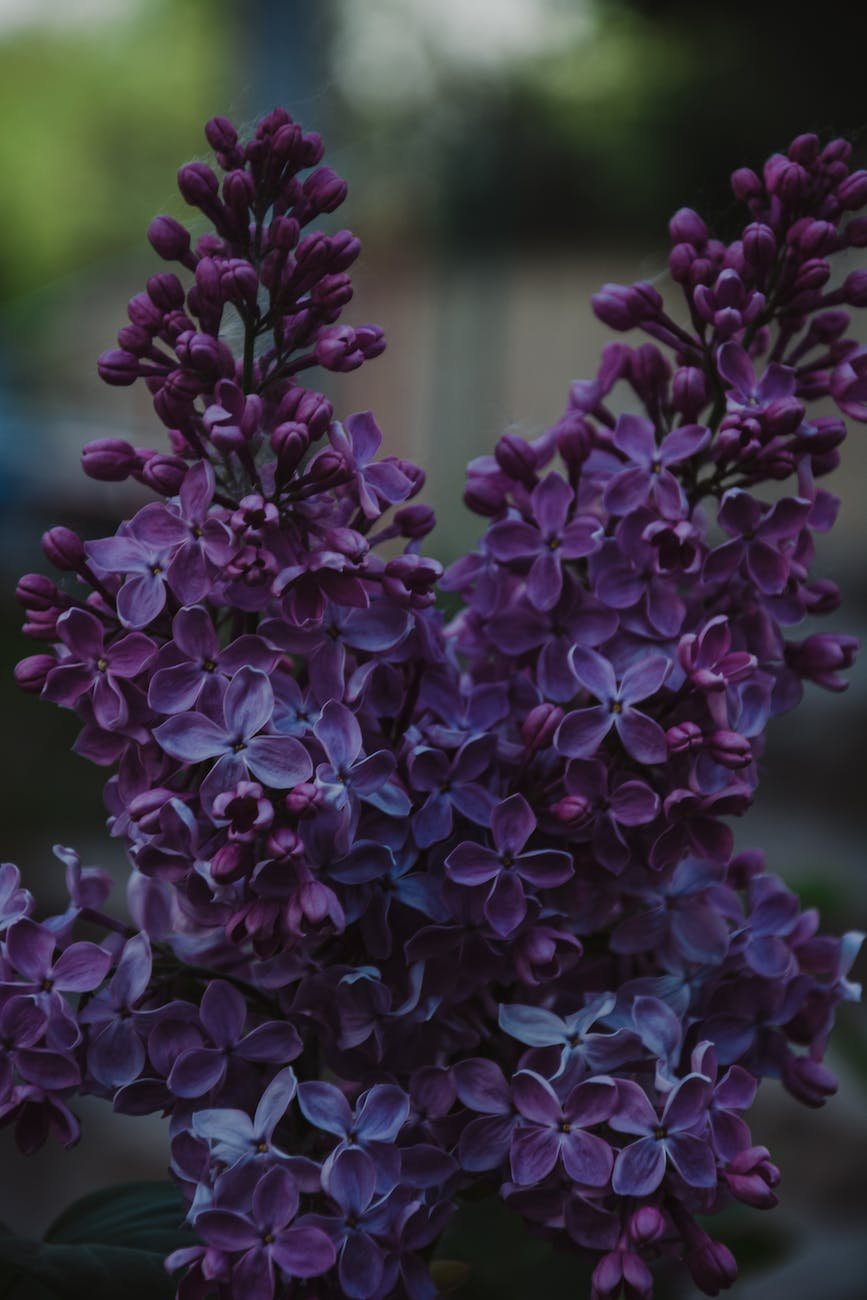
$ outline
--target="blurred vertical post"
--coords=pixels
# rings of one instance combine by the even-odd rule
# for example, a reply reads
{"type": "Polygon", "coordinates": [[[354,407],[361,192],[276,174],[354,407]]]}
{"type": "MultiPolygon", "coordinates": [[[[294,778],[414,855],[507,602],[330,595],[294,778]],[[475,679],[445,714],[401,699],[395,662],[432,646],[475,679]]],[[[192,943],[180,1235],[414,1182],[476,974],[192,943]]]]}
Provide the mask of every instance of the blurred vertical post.
{"type": "Polygon", "coordinates": [[[246,74],[239,90],[245,99],[244,110],[248,116],[260,116],[280,104],[309,129],[315,129],[328,136],[328,53],[334,22],[334,0],[233,0],[234,19],[239,35],[246,46],[246,56],[242,64],[246,74]]]}

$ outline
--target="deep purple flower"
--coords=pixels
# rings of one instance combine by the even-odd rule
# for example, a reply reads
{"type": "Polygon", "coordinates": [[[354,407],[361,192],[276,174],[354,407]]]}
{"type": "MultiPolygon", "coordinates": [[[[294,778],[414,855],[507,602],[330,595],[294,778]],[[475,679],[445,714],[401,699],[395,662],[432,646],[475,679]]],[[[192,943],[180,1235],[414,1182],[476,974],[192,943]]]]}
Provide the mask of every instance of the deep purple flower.
{"type": "Polygon", "coordinates": [[[216,758],[217,762],[209,771],[203,790],[212,796],[251,777],[274,789],[290,789],[312,776],[313,765],[307,750],[293,737],[261,734],[271,718],[274,704],[273,690],[266,674],[258,669],[243,667],[235,674],[228,686],[217,717],[196,713],[178,714],[156,728],[153,735],[165,752],[184,763],[197,763],[216,758]]]}
{"type": "Polygon", "coordinates": [[[425,747],[418,748],[409,759],[409,772],[412,789],[428,795],[420,809],[413,815],[413,833],[420,848],[425,848],[447,837],[452,831],[454,810],[478,825],[488,825],[494,801],[490,793],[478,780],[488,768],[492,751],[489,737],[468,740],[450,760],[441,750],[425,747]]]}
{"type": "Polygon", "coordinates": [[[210,615],[202,605],[179,610],[172,623],[172,641],[155,665],[148,693],[148,701],[151,707],[162,713],[181,713],[193,708],[206,684],[216,677],[229,678],[246,666],[268,672],[273,668],[277,656],[259,636],[241,635],[222,649],[210,615]]]}
{"type": "Polygon", "coordinates": [[[612,1178],[613,1190],[621,1195],[641,1197],[653,1192],[663,1180],[667,1160],[690,1187],[712,1188],[717,1180],[715,1160],[706,1135],[708,1109],[712,1092],[711,1084],[703,1076],[692,1074],[681,1080],[667,1096],[661,1117],[658,1117],[645,1092],[638,1084],[629,1080],[617,1081],[618,1103],[608,1122],[616,1132],[639,1135],[638,1140],[623,1148],[618,1154],[612,1178]]]}
{"type": "Polygon", "coordinates": [[[182,604],[192,604],[202,599],[208,592],[212,579],[228,561],[236,548],[227,524],[209,514],[215,488],[214,468],[207,461],[199,461],[188,470],[180,487],[177,511],[156,503],[146,506],[137,514],[133,523],[134,536],[143,542],[156,547],[174,548],[167,575],[168,584],[182,604]]]}
{"type": "Polygon", "coordinates": [[[459,884],[471,886],[489,885],[483,912],[497,934],[503,937],[510,935],[522,922],[526,913],[526,900],[522,882],[544,889],[562,884],[572,876],[574,868],[569,854],[560,850],[542,849],[524,852],[524,848],[536,826],[535,815],[521,794],[515,794],[496,806],[491,814],[491,831],[494,844],[493,849],[468,841],[461,842],[446,858],[446,871],[450,879],[459,884]]]}
{"type": "Polygon", "coordinates": [[[655,428],[650,421],[631,415],[621,415],[613,435],[614,446],[627,457],[630,464],[611,479],[605,493],[605,507],[615,515],[624,515],[644,504],[649,498],[664,517],[677,518],[682,514],[685,500],[681,486],[669,467],[697,456],[710,442],[710,430],[698,425],[684,425],[671,432],[657,445],[655,428]]]}
{"type": "Polygon", "coordinates": [[[262,1162],[285,1154],[273,1145],[274,1130],[283,1118],[297,1091],[297,1079],[290,1065],[277,1073],[262,1093],[252,1118],[246,1111],[230,1108],[196,1110],[192,1119],[192,1131],[194,1135],[208,1142],[215,1157],[228,1167],[251,1161],[262,1162]]]}
{"type": "Polygon", "coordinates": [[[704,568],[704,578],[710,582],[728,581],[742,563],[748,577],[764,595],[776,595],[783,591],[788,577],[790,565],[786,555],[779,545],[793,539],[805,524],[811,509],[811,503],[797,498],[784,498],[772,506],[766,506],[741,489],[733,488],[724,495],[718,514],[718,522],[731,539],[716,548],[708,555],[704,568]]]}
{"type": "Polygon", "coordinates": [[[145,1049],[141,1029],[132,1013],[135,1006],[146,990],[151,977],[152,963],[150,945],[146,934],[137,934],[126,943],[110,982],[79,1013],[80,1022],[90,1026],[90,1040],[88,1050],[88,1068],[98,1082],[111,1089],[122,1087],[138,1077],[145,1060],[145,1049]]]}
{"type": "Polygon", "coordinates": [[[97,723],[107,729],[124,726],[129,714],[129,703],[123,684],[141,673],[157,652],[154,642],[139,632],[131,632],[105,645],[106,629],[99,619],[87,611],[75,608],[65,612],[57,622],[57,633],[70,655],[48,674],[43,694],[45,698],[72,708],[86,691],[91,691],[94,716],[97,723]]]}
{"type": "Polygon", "coordinates": [[[329,1168],[342,1150],[356,1148],[367,1153],[377,1171],[377,1182],[383,1190],[390,1191],[397,1179],[399,1168],[399,1153],[394,1143],[409,1115],[409,1099],[402,1089],[388,1084],[377,1084],[362,1094],[353,1110],[338,1088],[323,1081],[310,1081],[300,1084],[298,1092],[299,1106],[306,1119],[318,1129],[338,1137],[339,1141],[329,1156],[329,1168]]]}
{"type": "Polygon", "coordinates": [[[231,1057],[238,1057],[242,1062],[284,1064],[296,1058],[301,1050],[301,1040],[293,1026],[287,1022],[268,1021],[244,1033],[248,1010],[244,998],[232,985],[223,980],[213,980],[208,985],[202,997],[199,1015],[201,1024],[214,1046],[191,1047],[178,1055],[168,1076],[168,1086],[175,1095],[186,1098],[200,1097],[220,1086],[225,1078],[231,1057]]]}
{"type": "Polygon", "coordinates": [[[510,1156],[512,1175],[518,1186],[535,1185],[547,1177],[560,1159],[568,1176],[575,1182],[588,1187],[598,1188],[607,1185],[613,1165],[612,1149],[603,1139],[585,1130],[609,1120],[618,1101],[618,1087],[613,1080],[590,1080],[576,1085],[562,1104],[549,1082],[533,1071],[521,1070],[514,1077],[512,1087],[515,1104],[524,1122],[513,1133],[510,1156]]]}
{"type": "Polygon", "coordinates": [[[583,515],[569,520],[574,498],[574,492],[559,474],[551,473],[533,489],[530,499],[532,523],[521,520],[506,520],[494,525],[488,533],[487,544],[495,558],[506,563],[517,561],[532,561],[527,578],[527,594],[532,605],[541,610],[551,609],[559,600],[563,587],[563,561],[577,560],[588,555],[598,547],[602,527],[596,518],[583,515]]]}
{"type": "Polygon", "coordinates": [[[796,375],[792,368],[773,362],[767,367],[760,380],[757,380],[753,365],[747,353],[735,342],[729,341],[722,344],[717,355],[717,364],[720,375],[727,385],[726,401],[728,410],[753,414],[764,412],[772,403],[794,396],[796,388],[796,375]]]}
{"type": "Polygon", "coordinates": [[[663,762],[667,754],[665,735],[659,723],[632,706],[657,693],[670,672],[670,662],[662,655],[652,655],[638,661],[625,671],[619,686],[612,665],[596,652],[584,647],[574,647],[571,656],[572,666],[579,683],[602,703],[566,714],[555,736],[555,745],[560,752],[571,758],[588,758],[593,756],[610,730],[614,727],[627,753],[638,762],[648,765],[663,762]]]}
{"type": "Polygon", "coordinates": [[[660,807],[659,797],[645,782],[635,779],[620,779],[610,786],[608,769],[603,763],[575,759],[568,764],[564,780],[567,797],[564,803],[580,804],[582,815],[571,818],[580,829],[590,828],[591,842],[595,858],[607,869],[616,873],[625,868],[630,856],[630,850],[622,829],[643,826],[653,821],[660,807]]]}
{"type": "Polygon", "coordinates": [[[276,1270],[287,1280],[320,1276],[332,1266],[335,1260],[335,1250],[329,1238],[307,1218],[296,1220],[299,1197],[295,1182],[286,1170],[276,1167],[266,1171],[254,1189],[250,1214],[219,1208],[204,1210],[195,1217],[195,1230],[208,1246],[233,1254],[243,1252],[232,1268],[232,1280],[239,1293],[252,1300],[272,1300],[277,1279],[276,1270]]]}

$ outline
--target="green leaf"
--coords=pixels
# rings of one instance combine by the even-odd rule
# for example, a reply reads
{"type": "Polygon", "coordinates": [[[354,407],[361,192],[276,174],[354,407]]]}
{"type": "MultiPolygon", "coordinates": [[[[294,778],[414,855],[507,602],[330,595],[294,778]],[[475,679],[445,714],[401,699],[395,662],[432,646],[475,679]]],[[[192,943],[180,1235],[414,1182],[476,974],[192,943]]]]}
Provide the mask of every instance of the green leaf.
{"type": "Polygon", "coordinates": [[[177,1282],[166,1273],[163,1258],[173,1250],[196,1243],[193,1234],[183,1224],[183,1204],[177,1191],[171,1183],[139,1182],[92,1193],[65,1210],[49,1228],[42,1242],[0,1235],[0,1300],[119,1300],[173,1300],[177,1282]]]}
{"type": "Polygon", "coordinates": [[[176,1249],[196,1243],[194,1236],[184,1224],[184,1208],[181,1196],[171,1182],[135,1182],[91,1193],[69,1207],[57,1218],[45,1234],[45,1241],[73,1245],[94,1243],[147,1250],[164,1256],[176,1249]]]}

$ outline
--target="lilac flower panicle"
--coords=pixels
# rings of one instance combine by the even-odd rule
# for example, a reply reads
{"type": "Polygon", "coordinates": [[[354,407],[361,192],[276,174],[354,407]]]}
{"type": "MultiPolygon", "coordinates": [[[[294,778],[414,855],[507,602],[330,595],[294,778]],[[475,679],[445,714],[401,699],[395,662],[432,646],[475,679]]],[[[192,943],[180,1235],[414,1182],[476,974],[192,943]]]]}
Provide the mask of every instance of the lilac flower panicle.
{"type": "Polygon", "coordinates": [[[78,753],[106,768],[109,828],[129,853],[129,924],[103,910],[111,878],[59,847],[70,904],[44,917],[12,864],[0,865],[0,1117],[25,1151],[78,1140],[75,1094],[99,1095],[124,1114],[169,1116],[173,1175],[198,1244],[169,1256],[181,1300],[306,1296],[430,1300],[434,1244],[464,1195],[497,1194],[542,1235],[593,1260],[593,1300],[652,1295],[654,1261],[673,1256],[711,1296],[735,1281],[735,1257],[699,1223],[734,1200],[758,1210],[776,1205],[781,1174],[746,1119],[761,1080],[770,1075],[806,1106],[821,1106],[837,1086],[823,1059],[838,1005],[861,994],[850,974],[862,935],[830,936],[755,851],[734,852],[730,820],[752,804],[771,718],[797,705],[808,682],[840,693],[858,648],[851,636],[792,630],[839,605],[839,591],[812,571],[816,537],[833,527],[839,503],[819,482],[839,463],[845,420],[812,414],[816,400],[834,400],[845,418],[867,422],[867,357],[848,333],[851,309],[867,305],[862,269],[832,279],[833,255],[867,245],[867,181],[844,142],[801,136],[759,172],[736,171],[732,190],[747,210],[742,235],[726,246],[690,208],[671,219],[670,276],[687,309],[671,313],[653,285],[603,286],[592,307],[613,331],[641,330],[647,340],[606,346],[596,378],[572,384],[561,420],[532,440],[510,433],[469,466],[465,501],[486,523],[476,550],[443,569],[421,549],[433,525],[418,467],[382,452],[383,436],[371,412],[339,414],[316,386],[316,372],[347,373],[383,352],[379,327],[345,322],[358,239],[316,226],[346,198],[317,137],[276,108],[244,139],[223,116],[205,127],[215,159],[180,168],[179,192],[209,228],[195,238],[175,217],[157,216],[147,238],[169,268],[150,277],[99,370],[109,384],[144,382],[168,441],[158,450],[102,438],[83,449],[84,472],[106,483],[133,478],[156,495],[110,537],[85,541],[59,526],[42,539],[59,581],[28,573],[16,591],[38,651],[17,666],[18,685],[79,715],[78,753]],[[435,609],[438,585],[460,601],[450,622],[435,609]]]}

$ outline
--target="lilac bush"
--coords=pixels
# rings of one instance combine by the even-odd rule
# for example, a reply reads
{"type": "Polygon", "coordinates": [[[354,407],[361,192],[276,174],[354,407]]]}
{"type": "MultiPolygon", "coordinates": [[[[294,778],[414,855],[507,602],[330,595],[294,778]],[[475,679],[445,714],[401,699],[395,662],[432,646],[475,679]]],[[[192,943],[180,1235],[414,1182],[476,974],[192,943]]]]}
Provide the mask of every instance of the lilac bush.
{"type": "Polygon", "coordinates": [[[78,754],[107,768],[108,827],[129,853],[128,921],[104,910],[109,878],[62,849],[71,901],[63,915],[40,918],[13,865],[0,869],[0,1115],[30,1152],[52,1131],[67,1145],[79,1139],[74,1094],[102,1096],[121,1114],[169,1116],[173,1175],[198,1243],[169,1256],[181,1300],[290,1296],[427,1299],[438,1293],[434,1244],[467,1193],[499,1196],[541,1236],[593,1261],[593,1300],[651,1297],[653,1260],[677,1257],[710,1296],[733,1283],[737,1264],[703,1224],[730,1202],[771,1208],[780,1172],[745,1120],[761,1079],[773,1078],[807,1106],[820,1106],[837,1086],[823,1059],[838,1004],[859,996],[848,976],[861,936],[830,937],[756,851],[735,852],[729,820],[751,806],[770,719],[798,705],[806,681],[838,692],[857,649],[852,637],[790,630],[839,606],[837,586],[813,575],[814,537],[833,526],[838,502],[818,481],[838,464],[845,423],[812,410],[829,395],[849,418],[867,421],[867,352],[847,337],[850,307],[867,306],[867,270],[834,273],[832,255],[866,245],[867,172],[849,170],[850,146],[806,136],[731,183],[748,216],[740,237],[725,245],[687,208],[672,218],[669,268],[680,295],[670,312],[653,284],[606,285],[592,303],[612,331],[642,331],[648,342],[607,345],[595,380],[573,384],[563,418],[531,442],[509,433],[470,466],[465,501],[487,523],[477,548],[445,571],[421,549],[434,523],[417,466],[380,452],[381,434],[369,411],[339,421],[305,372],[349,372],[384,350],[378,327],[342,324],[358,239],[314,228],[343,202],[346,186],[322,161],[322,142],[275,109],[244,142],[224,117],[205,128],[222,176],[200,161],[180,168],[180,193],[214,228],[194,241],[179,221],[158,216],[147,234],[158,255],[181,268],[152,275],[99,369],[108,384],[145,383],[168,436],[167,451],[104,438],[84,448],[84,471],[102,481],[136,480],[158,494],[110,537],[84,542],[63,526],[46,533],[43,549],[63,580],[27,575],[18,586],[29,634],[45,646],[16,669],[20,686],[79,713],[78,754]],[[460,596],[461,611],[448,622],[435,606],[437,588],[460,596]]]}

